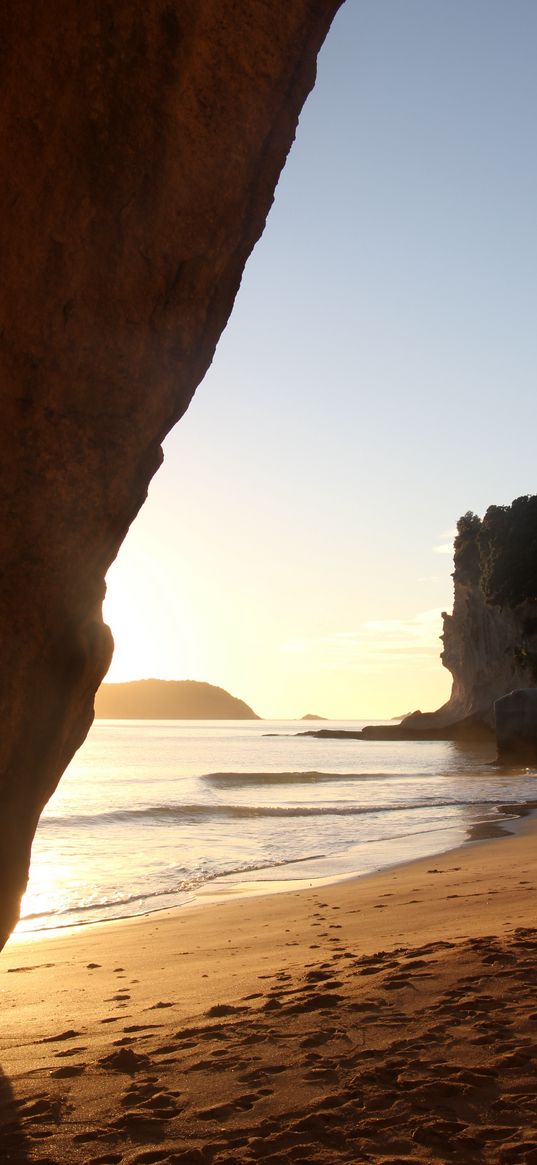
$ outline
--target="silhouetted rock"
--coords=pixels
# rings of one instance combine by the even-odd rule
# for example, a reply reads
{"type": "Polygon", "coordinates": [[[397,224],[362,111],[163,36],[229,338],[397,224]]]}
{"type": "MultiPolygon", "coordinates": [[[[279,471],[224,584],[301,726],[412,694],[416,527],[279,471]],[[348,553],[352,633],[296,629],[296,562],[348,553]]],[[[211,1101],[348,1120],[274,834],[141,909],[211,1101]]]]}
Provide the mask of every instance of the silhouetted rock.
{"type": "Polygon", "coordinates": [[[537,688],[533,688],[517,689],[498,699],[494,706],[498,757],[498,761],[505,764],[518,764],[537,765],[537,688]]]}
{"type": "Polygon", "coordinates": [[[0,546],[3,576],[0,597],[2,734],[0,748],[0,946],[15,924],[27,878],[31,844],[39,814],[93,720],[93,698],[110,662],[113,640],[101,614],[105,575],[162,459],[161,441],[184,411],[211,362],[217,342],[229,316],[247,258],[262,231],[305,97],[314,83],[316,56],[341,0],[298,0],[277,6],[246,0],[235,6],[212,0],[173,4],[166,0],[120,0],[95,6],[4,0],[0,14],[2,58],[0,251],[1,255],[2,423],[0,434],[0,546]]]}
{"type": "Polygon", "coordinates": [[[123,683],[103,684],[97,692],[95,700],[95,714],[97,718],[120,719],[260,719],[246,703],[219,687],[198,681],[165,681],[157,679],[148,679],[123,683]]]}
{"type": "MultiPolygon", "coordinates": [[[[490,740],[493,736],[491,729],[478,720],[471,717],[466,720],[444,725],[437,725],[424,719],[424,714],[415,713],[400,724],[383,724],[366,726],[360,730],[327,729],[311,730],[297,734],[325,739],[376,740],[454,740],[463,741],[490,740]]],[[[433,722],[435,714],[430,713],[433,722]]]]}
{"type": "Polygon", "coordinates": [[[454,677],[450,700],[434,713],[414,714],[403,721],[401,728],[452,729],[461,724],[494,734],[494,702],[514,689],[534,686],[537,675],[537,498],[523,497],[504,507],[490,507],[482,520],[470,512],[460,519],[454,546],[454,602],[452,615],[444,613],[442,662],[454,677]]]}
{"type": "Polygon", "coordinates": [[[330,729],[312,729],[294,734],[294,735],[301,736],[315,737],[319,739],[352,739],[359,740],[364,739],[363,730],[358,730],[354,731],[350,730],[330,729]]]}
{"type": "Polygon", "coordinates": [[[452,614],[443,613],[442,662],[453,676],[450,699],[438,711],[408,715],[390,734],[395,739],[494,739],[494,705],[496,700],[515,689],[535,686],[537,676],[537,497],[523,497],[504,507],[489,507],[483,519],[469,512],[459,520],[454,546],[454,601],[452,614]]]}

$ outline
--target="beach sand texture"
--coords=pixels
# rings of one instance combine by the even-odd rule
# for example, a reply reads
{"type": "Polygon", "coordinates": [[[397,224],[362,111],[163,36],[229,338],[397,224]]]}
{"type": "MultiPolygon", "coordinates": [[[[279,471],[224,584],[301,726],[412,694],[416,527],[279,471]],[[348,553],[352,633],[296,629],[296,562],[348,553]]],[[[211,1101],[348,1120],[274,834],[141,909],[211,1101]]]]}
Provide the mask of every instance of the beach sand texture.
{"type": "Polygon", "coordinates": [[[12,1163],[112,1165],[262,1163],[372,1162],[393,1165],[415,1162],[537,1163],[537,1095],[534,1051],[537,1033],[536,823],[522,820],[516,836],[486,841],[361,879],[258,897],[227,899],[34,941],[14,939],[2,953],[1,1114],[0,1160],[12,1163]]]}

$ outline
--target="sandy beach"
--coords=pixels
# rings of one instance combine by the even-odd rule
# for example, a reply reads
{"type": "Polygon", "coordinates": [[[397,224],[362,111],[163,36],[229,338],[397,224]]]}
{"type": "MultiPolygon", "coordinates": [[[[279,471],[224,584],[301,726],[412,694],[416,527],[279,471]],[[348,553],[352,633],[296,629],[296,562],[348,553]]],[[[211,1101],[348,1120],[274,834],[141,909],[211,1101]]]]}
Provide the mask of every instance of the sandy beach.
{"type": "Polygon", "coordinates": [[[110,1165],[257,1162],[381,1162],[387,1165],[421,1162],[537,1163],[537,1130],[534,1047],[537,1031],[537,930],[535,924],[537,877],[537,821],[526,817],[513,835],[485,840],[367,877],[251,897],[226,896],[178,910],[32,940],[13,939],[1,955],[1,1161],[18,1163],[110,1165]]]}

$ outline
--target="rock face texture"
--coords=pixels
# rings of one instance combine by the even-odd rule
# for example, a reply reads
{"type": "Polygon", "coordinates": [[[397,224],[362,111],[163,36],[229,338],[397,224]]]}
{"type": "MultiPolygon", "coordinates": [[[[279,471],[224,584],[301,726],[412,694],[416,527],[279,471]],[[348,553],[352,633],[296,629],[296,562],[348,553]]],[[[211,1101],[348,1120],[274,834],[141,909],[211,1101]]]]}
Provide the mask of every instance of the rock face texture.
{"type": "Polygon", "coordinates": [[[531,684],[531,667],[528,663],[528,648],[531,652],[537,646],[532,626],[537,627],[537,603],[527,601],[513,608],[494,606],[487,602],[479,585],[465,584],[455,580],[453,614],[444,616],[444,649],[441,659],[454,678],[450,700],[441,711],[443,719],[460,720],[470,716],[480,718],[493,729],[494,723],[494,701],[515,688],[526,687],[531,684]]]}
{"type": "Polygon", "coordinates": [[[105,575],[161,461],[161,439],[184,412],[207,367],[229,315],[247,257],[263,229],[278,177],[292,142],[300,109],[314,81],[316,56],[341,0],[299,0],[276,6],[257,0],[117,0],[112,4],[5,0],[0,10],[0,51],[2,64],[0,249],[2,255],[0,525],[2,580],[0,591],[2,732],[0,746],[0,946],[15,924],[27,877],[32,837],[42,808],[92,722],[94,694],[112,658],[112,638],[100,615],[105,575]]]}
{"type": "Polygon", "coordinates": [[[402,728],[437,729],[465,725],[469,735],[483,727],[494,733],[494,702],[514,689],[535,687],[537,683],[537,497],[523,497],[504,507],[490,507],[482,520],[470,513],[460,519],[454,550],[454,602],[452,615],[444,613],[442,662],[453,675],[451,698],[440,710],[428,714],[415,713],[403,721],[402,728]]]}

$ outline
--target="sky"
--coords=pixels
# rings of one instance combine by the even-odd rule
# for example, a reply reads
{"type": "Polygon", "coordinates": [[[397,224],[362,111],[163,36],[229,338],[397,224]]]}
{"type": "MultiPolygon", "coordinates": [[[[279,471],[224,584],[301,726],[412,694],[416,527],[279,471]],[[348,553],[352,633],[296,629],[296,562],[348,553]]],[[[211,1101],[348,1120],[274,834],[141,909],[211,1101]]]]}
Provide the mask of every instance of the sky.
{"type": "Polygon", "coordinates": [[[317,84],[306,104],[263,236],[248,263],[235,307],[210,369],[187,413],[165,442],[165,461],[108,577],[105,615],[117,641],[109,682],[148,677],[203,680],[226,688],[267,718],[294,718],[310,712],[341,719],[379,718],[435,708],[448,698],[452,679],[440,663],[441,612],[452,608],[452,542],[458,516],[535,492],[537,328],[537,153],[535,149],[537,6],[533,0],[346,0],[319,56],[317,84]]]}

